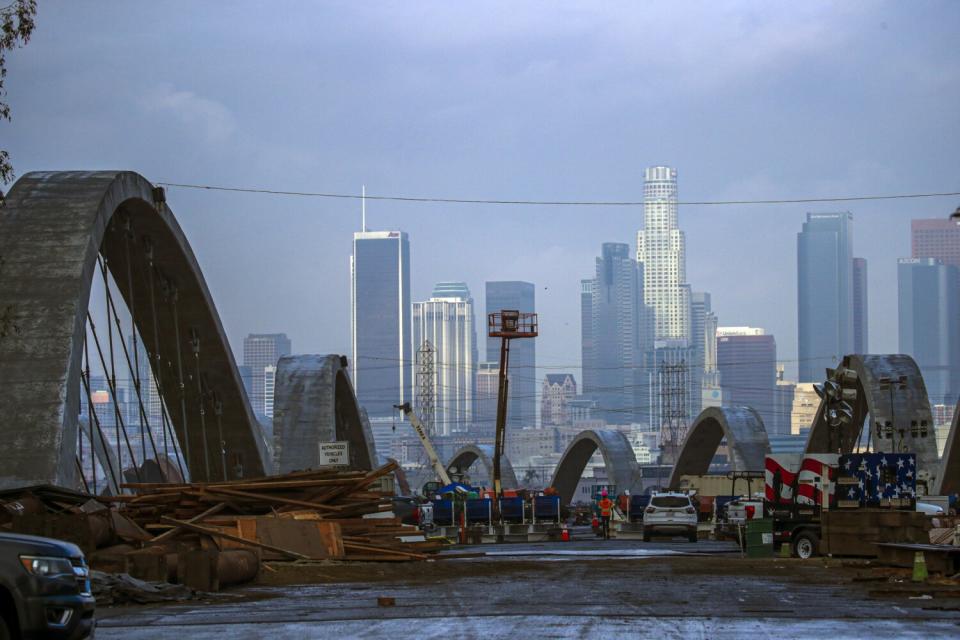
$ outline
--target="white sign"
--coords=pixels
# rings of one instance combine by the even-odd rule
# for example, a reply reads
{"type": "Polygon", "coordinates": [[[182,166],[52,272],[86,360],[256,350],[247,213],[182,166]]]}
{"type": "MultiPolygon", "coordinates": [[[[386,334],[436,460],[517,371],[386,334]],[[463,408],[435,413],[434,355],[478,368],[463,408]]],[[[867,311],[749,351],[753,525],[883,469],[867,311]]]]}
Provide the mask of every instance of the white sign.
{"type": "Polygon", "coordinates": [[[344,441],[336,442],[323,442],[319,443],[319,467],[344,467],[349,466],[349,451],[348,442],[344,441]]]}

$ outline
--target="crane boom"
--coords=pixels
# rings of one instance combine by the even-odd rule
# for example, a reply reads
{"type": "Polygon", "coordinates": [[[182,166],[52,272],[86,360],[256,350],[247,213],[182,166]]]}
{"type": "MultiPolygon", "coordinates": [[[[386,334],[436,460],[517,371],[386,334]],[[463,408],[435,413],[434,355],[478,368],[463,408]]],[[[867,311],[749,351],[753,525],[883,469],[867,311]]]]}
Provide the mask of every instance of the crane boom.
{"type": "Polygon", "coordinates": [[[425,450],[432,466],[441,481],[445,486],[451,484],[451,479],[435,450],[422,423],[419,418],[413,411],[409,402],[393,406],[403,412],[405,416],[409,419],[425,450]]]}

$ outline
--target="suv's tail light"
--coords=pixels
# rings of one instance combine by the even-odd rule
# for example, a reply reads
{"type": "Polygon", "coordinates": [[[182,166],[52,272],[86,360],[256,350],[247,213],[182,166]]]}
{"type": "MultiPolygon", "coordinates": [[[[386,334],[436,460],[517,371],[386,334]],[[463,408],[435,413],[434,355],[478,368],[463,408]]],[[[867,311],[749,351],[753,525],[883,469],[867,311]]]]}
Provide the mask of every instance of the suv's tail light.
{"type": "Polygon", "coordinates": [[[696,510],[691,506],[689,506],[684,509],[685,513],[690,514],[695,514],[696,510]]]}
{"type": "Polygon", "coordinates": [[[645,514],[646,513],[650,514],[655,513],[656,509],[652,506],[648,506],[645,510],[645,514]]]}
{"type": "Polygon", "coordinates": [[[415,506],[412,513],[412,516],[414,524],[419,525],[421,522],[421,509],[415,506]]]}

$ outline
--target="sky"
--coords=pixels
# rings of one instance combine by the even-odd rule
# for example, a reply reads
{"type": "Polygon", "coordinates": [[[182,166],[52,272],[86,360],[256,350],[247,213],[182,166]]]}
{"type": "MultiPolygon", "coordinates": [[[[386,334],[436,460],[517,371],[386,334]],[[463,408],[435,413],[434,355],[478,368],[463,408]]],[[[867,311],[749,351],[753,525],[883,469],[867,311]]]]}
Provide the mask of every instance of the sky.
{"type": "MultiPolygon", "coordinates": [[[[9,149],[18,176],[31,170],[118,169],[138,171],[152,181],[319,192],[389,195],[492,199],[641,201],[644,167],[663,164],[678,168],[680,200],[782,199],[960,191],[960,2],[679,2],[675,3],[511,2],[75,2],[42,0],[30,45],[8,55],[7,90],[13,121],[0,124],[0,148],[9,149]]],[[[349,353],[349,261],[352,233],[360,227],[360,204],[353,200],[271,196],[168,188],[167,200],[193,246],[236,354],[247,332],[287,332],[297,353],[349,353]]],[[[639,207],[572,207],[421,204],[375,201],[366,206],[370,229],[401,229],[410,233],[413,300],[425,300],[437,281],[466,281],[474,295],[482,322],[484,281],[506,279],[536,282],[540,330],[537,347],[540,372],[575,370],[580,360],[579,279],[592,276],[602,242],[635,242],[644,215],[639,207]]],[[[694,291],[710,291],[721,325],[758,325],[776,336],[779,356],[793,371],[797,352],[796,236],[808,211],[852,211],[855,255],[868,259],[870,352],[897,352],[896,258],[909,256],[909,220],[947,217],[960,203],[956,197],[831,204],[680,206],[680,224],[686,235],[688,279],[694,291]]]]}

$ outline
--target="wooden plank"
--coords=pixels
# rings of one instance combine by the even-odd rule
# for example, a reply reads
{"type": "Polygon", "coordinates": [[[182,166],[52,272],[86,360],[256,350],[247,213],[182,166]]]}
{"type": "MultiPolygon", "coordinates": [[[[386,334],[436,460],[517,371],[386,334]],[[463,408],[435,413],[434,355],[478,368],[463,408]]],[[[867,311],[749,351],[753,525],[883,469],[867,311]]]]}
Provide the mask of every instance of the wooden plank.
{"type": "MultiPolygon", "coordinates": [[[[200,514],[186,521],[191,524],[194,524],[209,516],[216,514],[223,510],[228,504],[227,502],[221,502],[200,514]]],[[[174,527],[174,528],[151,539],[148,543],[155,543],[172,537],[183,530],[183,527],[174,527]]]]}
{"type": "Polygon", "coordinates": [[[162,516],[162,520],[169,523],[177,525],[189,530],[246,544],[252,546],[257,547],[278,553],[297,559],[311,559],[306,556],[289,550],[276,547],[253,540],[247,540],[241,537],[224,533],[216,529],[201,526],[184,521],[180,521],[166,516],[162,516]]]}
{"type": "Polygon", "coordinates": [[[270,503],[275,503],[305,507],[318,510],[335,511],[340,511],[339,507],[335,506],[306,501],[289,499],[280,497],[229,489],[210,489],[211,492],[226,495],[253,500],[259,500],[270,503]]]}

